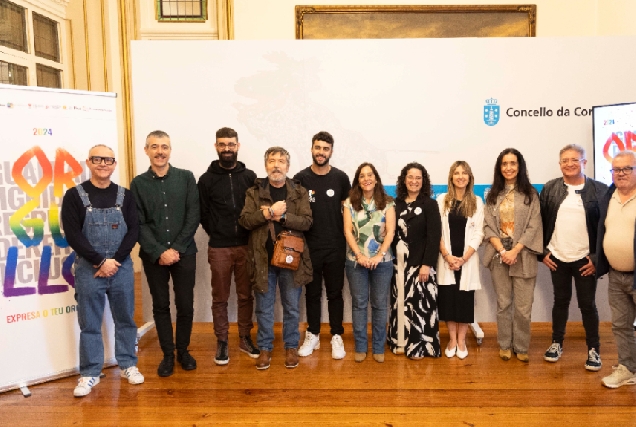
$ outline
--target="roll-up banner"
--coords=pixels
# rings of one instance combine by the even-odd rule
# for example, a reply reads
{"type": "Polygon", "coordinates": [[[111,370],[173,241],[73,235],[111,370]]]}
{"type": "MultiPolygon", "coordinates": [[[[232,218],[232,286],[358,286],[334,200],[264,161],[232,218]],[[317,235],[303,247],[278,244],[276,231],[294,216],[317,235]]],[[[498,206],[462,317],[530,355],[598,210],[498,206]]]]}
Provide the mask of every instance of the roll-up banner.
{"type": "MultiPolygon", "coordinates": [[[[0,298],[0,392],[73,374],[78,371],[79,359],[78,350],[79,332],[72,267],[76,256],[66,241],[60,221],[61,203],[66,190],[88,179],[91,175],[86,166],[89,148],[97,144],[105,144],[117,152],[117,132],[115,94],[0,85],[0,145],[2,152],[0,159],[0,280],[2,287],[0,298]]],[[[108,306],[104,316],[105,362],[114,362],[114,339],[111,315],[108,306]]]]}

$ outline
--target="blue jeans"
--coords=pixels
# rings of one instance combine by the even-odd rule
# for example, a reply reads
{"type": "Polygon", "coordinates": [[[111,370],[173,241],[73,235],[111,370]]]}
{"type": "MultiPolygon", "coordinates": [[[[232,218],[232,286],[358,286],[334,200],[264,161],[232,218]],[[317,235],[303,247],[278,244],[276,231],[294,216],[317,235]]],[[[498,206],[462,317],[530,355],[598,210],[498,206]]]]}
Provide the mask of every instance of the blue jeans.
{"type": "Polygon", "coordinates": [[[283,340],[286,349],[298,347],[300,338],[299,327],[299,303],[302,292],[302,287],[295,287],[292,270],[269,266],[268,277],[268,290],[263,293],[255,291],[256,306],[255,311],[257,319],[258,328],[257,337],[257,345],[262,350],[272,351],[274,338],[274,314],[277,282],[280,289],[280,293],[283,310],[283,340]]]}
{"type": "MultiPolygon", "coordinates": [[[[82,377],[94,377],[100,375],[104,360],[104,351],[101,330],[105,300],[107,295],[115,327],[115,356],[121,370],[137,365],[137,358],[135,354],[135,347],[137,328],[133,319],[134,307],[134,275],[132,261],[129,255],[121,264],[116,274],[111,277],[94,277],[96,270],[87,259],[77,257],[75,263],[75,297],[78,304],[78,320],[81,331],[80,336],[80,373],[82,377]]],[[[119,187],[115,207],[99,209],[92,207],[88,195],[80,184],[77,189],[87,211],[82,228],[82,232],[94,249],[106,258],[113,258],[127,232],[128,228],[120,208],[123,204],[125,192],[123,187],[119,187]]]]}
{"type": "Polygon", "coordinates": [[[120,369],[126,369],[137,364],[137,357],[135,353],[135,345],[137,333],[137,327],[133,319],[134,307],[134,275],[132,262],[129,256],[121,265],[115,275],[109,278],[93,277],[96,270],[87,260],[80,258],[76,261],[75,275],[76,297],[78,305],[78,320],[80,328],[80,376],[85,377],[95,377],[100,375],[104,360],[104,348],[102,336],[102,323],[105,301],[107,295],[115,327],[115,356],[120,369]]]}
{"type": "Polygon", "coordinates": [[[379,263],[376,268],[372,270],[361,266],[354,261],[346,260],[345,269],[352,299],[352,319],[356,353],[366,353],[368,349],[367,324],[367,307],[370,299],[372,310],[372,346],[373,354],[383,354],[386,337],[386,329],[390,288],[393,271],[393,263],[389,261],[379,263]]]}

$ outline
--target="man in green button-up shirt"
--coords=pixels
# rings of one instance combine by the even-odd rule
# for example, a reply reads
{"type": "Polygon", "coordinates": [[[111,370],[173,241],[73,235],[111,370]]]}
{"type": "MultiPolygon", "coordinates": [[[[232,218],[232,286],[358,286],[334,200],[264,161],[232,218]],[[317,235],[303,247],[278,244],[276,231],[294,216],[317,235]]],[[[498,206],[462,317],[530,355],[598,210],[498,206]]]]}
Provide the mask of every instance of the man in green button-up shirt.
{"type": "Polygon", "coordinates": [[[159,340],[164,356],[158,368],[158,375],[164,377],[172,375],[174,368],[174,351],[176,346],[178,360],[184,370],[196,369],[196,360],[188,353],[193,319],[193,304],[196,267],[196,248],[194,236],[200,222],[199,200],[196,182],[192,172],[177,168],[169,164],[171,150],[170,137],[164,131],[153,131],[148,135],[144,149],[150,160],[150,166],[148,170],[134,178],[131,184],[131,188],[136,200],[140,224],[139,242],[141,247],[139,255],[142,260],[153,302],[153,314],[159,340]],[[177,312],[176,337],[174,342],[170,309],[169,278],[172,277],[177,312]]]}

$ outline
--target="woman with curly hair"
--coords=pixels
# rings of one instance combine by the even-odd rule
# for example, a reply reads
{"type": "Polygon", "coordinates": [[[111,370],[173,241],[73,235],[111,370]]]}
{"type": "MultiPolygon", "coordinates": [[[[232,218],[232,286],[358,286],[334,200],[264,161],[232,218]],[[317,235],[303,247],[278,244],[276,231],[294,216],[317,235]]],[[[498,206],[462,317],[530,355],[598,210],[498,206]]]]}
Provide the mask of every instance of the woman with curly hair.
{"type": "Polygon", "coordinates": [[[481,285],[477,250],[481,244],[484,236],[483,229],[484,205],[481,198],[474,194],[474,177],[468,163],[464,161],[456,161],[451,165],[448,177],[448,192],[440,195],[437,199],[442,220],[442,236],[437,267],[439,289],[438,302],[440,321],[445,321],[449,332],[449,342],[445,350],[446,357],[451,358],[456,355],[460,359],[467,358],[466,335],[469,324],[474,323],[474,298],[475,290],[481,289],[481,285]]]}
{"type": "Polygon", "coordinates": [[[507,148],[499,154],[494,170],[493,184],[486,198],[486,206],[484,214],[484,230],[486,245],[482,261],[484,265],[490,269],[494,288],[497,296],[497,319],[499,354],[501,359],[510,360],[513,350],[520,361],[527,363],[529,359],[528,353],[530,340],[531,315],[538,264],[537,256],[543,253],[543,235],[540,208],[539,195],[530,182],[525,161],[521,153],[513,148],[507,148]]]}
{"type": "Polygon", "coordinates": [[[367,308],[370,300],[372,308],[372,348],[374,360],[379,363],[384,362],[384,345],[386,338],[388,295],[393,270],[392,265],[393,255],[390,246],[395,232],[395,213],[393,199],[386,194],[379,175],[371,163],[363,163],[358,168],[354,176],[349,196],[344,203],[343,218],[344,232],[348,247],[345,269],[352,299],[352,318],[355,346],[355,362],[365,361],[368,349],[367,326],[367,308]]]}
{"type": "Polygon", "coordinates": [[[390,302],[391,306],[387,341],[392,353],[403,354],[412,359],[420,359],[426,356],[437,357],[441,356],[437,307],[437,282],[434,268],[437,264],[441,235],[441,221],[437,203],[431,199],[432,189],[429,174],[421,164],[413,162],[406,165],[402,170],[397,182],[396,214],[397,218],[396,236],[393,240],[393,246],[396,256],[394,263],[395,273],[393,278],[390,302]]]}

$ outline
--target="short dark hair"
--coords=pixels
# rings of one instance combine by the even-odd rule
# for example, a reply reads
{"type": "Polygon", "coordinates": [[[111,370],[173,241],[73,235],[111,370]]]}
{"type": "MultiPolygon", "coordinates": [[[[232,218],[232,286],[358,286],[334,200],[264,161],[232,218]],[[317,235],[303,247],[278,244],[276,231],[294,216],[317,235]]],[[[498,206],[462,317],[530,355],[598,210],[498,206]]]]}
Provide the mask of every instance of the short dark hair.
{"type": "Polygon", "coordinates": [[[333,136],[329,133],[325,131],[320,131],[312,137],[312,147],[316,140],[317,141],[323,141],[333,146],[334,142],[333,136]]]}
{"type": "Polygon", "coordinates": [[[216,131],[216,138],[236,138],[236,139],[238,143],[238,136],[237,132],[233,129],[228,127],[223,127],[216,131]]]}

